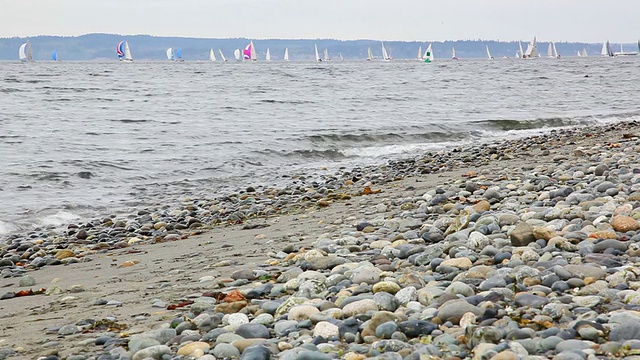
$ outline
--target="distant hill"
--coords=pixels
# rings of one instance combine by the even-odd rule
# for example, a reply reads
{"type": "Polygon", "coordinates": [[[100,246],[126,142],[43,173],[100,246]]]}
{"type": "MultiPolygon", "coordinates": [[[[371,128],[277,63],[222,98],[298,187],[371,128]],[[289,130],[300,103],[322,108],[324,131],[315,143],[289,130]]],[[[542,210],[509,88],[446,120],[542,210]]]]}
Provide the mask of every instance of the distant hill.
{"type": "MultiPolygon", "coordinates": [[[[88,34],[74,37],[50,36],[38,36],[29,38],[32,46],[35,60],[50,60],[53,50],[57,50],[61,60],[83,60],[116,59],[115,48],[117,43],[124,38],[128,41],[135,59],[144,60],[164,60],[167,47],[181,48],[184,60],[207,60],[210,48],[221,49],[230,61],[233,57],[233,51],[237,48],[242,49],[250,40],[245,38],[217,39],[170,37],[160,37],[145,35],[88,34]]],[[[376,57],[381,58],[380,41],[374,40],[360,40],[346,41],[326,39],[311,40],[307,39],[293,40],[268,39],[254,41],[259,58],[263,58],[268,47],[273,60],[283,59],[284,48],[288,48],[292,60],[313,60],[315,43],[322,52],[326,47],[334,59],[340,53],[347,59],[366,59],[367,48],[371,47],[376,57]]],[[[514,57],[518,47],[517,42],[506,42],[474,40],[461,40],[457,41],[433,42],[433,47],[436,58],[450,58],[451,48],[455,47],[457,56],[461,58],[481,58],[486,56],[485,45],[488,45],[494,57],[514,57]]],[[[398,59],[416,58],[420,46],[425,50],[429,42],[388,41],[384,43],[391,56],[398,59]]],[[[564,56],[574,56],[585,47],[589,55],[600,54],[601,44],[560,42],[556,44],[559,53],[564,56]]],[[[23,38],[0,38],[0,60],[17,60],[19,46],[27,39],[23,38]]],[[[547,43],[539,41],[539,51],[546,55],[547,43]]],[[[637,51],[637,44],[625,44],[626,51],[637,51]]],[[[617,44],[613,47],[617,49],[621,45],[617,44]]]]}

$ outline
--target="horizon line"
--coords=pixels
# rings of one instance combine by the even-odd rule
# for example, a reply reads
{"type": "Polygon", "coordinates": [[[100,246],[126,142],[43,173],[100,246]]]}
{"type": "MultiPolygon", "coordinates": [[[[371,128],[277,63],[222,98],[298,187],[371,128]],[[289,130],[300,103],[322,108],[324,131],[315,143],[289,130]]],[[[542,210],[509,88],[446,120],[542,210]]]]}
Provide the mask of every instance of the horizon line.
{"type": "MultiPolygon", "coordinates": [[[[488,42],[509,43],[521,41],[521,39],[515,40],[485,39],[467,39],[427,40],[387,40],[363,38],[353,39],[323,38],[261,38],[239,37],[209,37],[187,36],[154,35],[150,34],[130,34],[108,33],[97,32],[95,33],[86,33],[78,35],[59,35],[43,34],[28,36],[22,36],[0,37],[0,39],[8,40],[13,39],[27,39],[41,37],[51,37],[74,38],[93,35],[103,35],[127,37],[145,36],[157,38],[172,38],[189,39],[212,40],[229,40],[240,39],[260,41],[272,41],[276,40],[287,41],[339,41],[343,42],[360,41],[376,41],[400,43],[440,43],[465,41],[474,42],[488,42]]],[[[563,40],[559,41],[552,40],[544,41],[537,41],[544,43],[550,42],[565,43],[599,44],[603,42],[610,41],[608,38],[604,40],[595,42],[563,40]]],[[[628,44],[628,42],[622,42],[622,44],[628,44]]]]}

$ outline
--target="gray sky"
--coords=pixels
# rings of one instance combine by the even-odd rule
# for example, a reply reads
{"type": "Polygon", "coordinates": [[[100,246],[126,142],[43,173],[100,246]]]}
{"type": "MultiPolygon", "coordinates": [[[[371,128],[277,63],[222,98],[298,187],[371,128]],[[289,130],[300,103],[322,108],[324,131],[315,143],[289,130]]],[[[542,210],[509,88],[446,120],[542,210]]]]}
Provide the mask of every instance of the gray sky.
{"type": "Polygon", "coordinates": [[[640,37],[640,0],[0,0],[0,37],[47,35],[78,35],[89,33],[147,34],[161,36],[207,37],[290,38],[373,39],[414,41],[471,39],[500,40],[528,40],[536,35],[540,41],[575,41],[600,42],[609,39],[614,42],[636,42],[640,37]]]}

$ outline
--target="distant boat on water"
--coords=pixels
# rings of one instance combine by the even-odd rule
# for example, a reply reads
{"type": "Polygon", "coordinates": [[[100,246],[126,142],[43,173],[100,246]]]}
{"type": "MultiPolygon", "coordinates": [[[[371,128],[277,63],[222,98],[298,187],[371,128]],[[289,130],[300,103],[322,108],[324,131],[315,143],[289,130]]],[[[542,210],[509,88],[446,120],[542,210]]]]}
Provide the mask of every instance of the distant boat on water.
{"type": "Polygon", "coordinates": [[[227,60],[223,53],[222,52],[220,48],[219,51],[218,49],[221,58],[223,62],[227,62],[227,60]]]}
{"type": "Polygon", "coordinates": [[[214,50],[212,49],[210,49],[209,56],[209,60],[213,62],[217,60],[215,54],[214,50]]]}
{"type": "Polygon", "coordinates": [[[175,59],[174,51],[173,48],[169,48],[166,50],[166,54],[167,60],[172,61],[176,60],[175,59]]]}
{"type": "MultiPolygon", "coordinates": [[[[617,56],[620,55],[624,56],[631,55],[638,55],[638,52],[625,52],[623,48],[623,44],[620,44],[620,52],[617,52],[613,54],[617,56]]],[[[638,43],[638,49],[640,52],[640,40],[638,43]]]]}
{"type": "Polygon", "coordinates": [[[517,51],[516,53],[516,57],[520,58],[524,58],[524,53],[521,41],[518,41],[519,49],[518,53],[517,51]]]}
{"type": "Polygon", "coordinates": [[[288,48],[285,48],[284,56],[283,57],[284,61],[290,61],[289,56],[288,48]]]}
{"type": "Polygon", "coordinates": [[[613,52],[610,44],[608,40],[605,43],[604,41],[601,51],[601,56],[606,57],[611,57],[615,56],[614,52],[613,52]]]}
{"type": "Polygon", "coordinates": [[[536,38],[535,36],[533,40],[530,44],[529,42],[527,49],[524,53],[523,58],[527,59],[531,59],[538,58],[539,56],[538,47],[536,38]]]}
{"type": "Polygon", "coordinates": [[[424,57],[424,62],[429,63],[433,62],[434,60],[434,56],[432,48],[432,44],[429,44],[429,45],[425,52],[424,57]]]}
{"type": "Polygon", "coordinates": [[[423,47],[419,46],[417,58],[417,60],[423,61],[424,60],[422,52],[422,48],[423,47]]]}
{"type": "Polygon", "coordinates": [[[324,53],[324,59],[322,59],[326,62],[327,61],[331,61],[331,59],[329,55],[328,49],[325,48],[324,53]]]}
{"type": "Polygon", "coordinates": [[[343,57],[342,53],[339,53],[339,55],[340,61],[344,61],[344,57],[343,57]]]}
{"type": "Polygon", "coordinates": [[[373,61],[374,59],[373,52],[372,54],[371,48],[368,48],[368,52],[367,59],[369,61],[373,61]]]}
{"type": "Polygon", "coordinates": [[[180,62],[184,62],[184,59],[182,57],[182,51],[181,49],[177,49],[175,52],[175,61],[180,62]]]}
{"type": "Polygon", "coordinates": [[[243,58],[244,60],[248,60],[257,61],[257,56],[255,48],[253,42],[251,41],[245,48],[243,52],[243,58]]]}
{"type": "Polygon", "coordinates": [[[460,59],[456,56],[456,52],[454,47],[452,47],[452,60],[458,60],[460,59]]]}
{"type": "Polygon", "coordinates": [[[494,60],[494,57],[492,56],[490,51],[488,45],[486,45],[486,53],[489,60],[494,60]]]}
{"type": "Polygon", "coordinates": [[[33,58],[31,45],[29,41],[28,41],[24,43],[19,47],[19,59],[23,62],[29,62],[33,61],[33,58]]]}
{"type": "Polygon", "coordinates": [[[560,58],[559,54],[558,54],[556,46],[554,42],[550,42],[548,46],[547,54],[547,58],[560,58]]]}
{"type": "Polygon", "coordinates": [[[382,58],[384,61],[391,61],[392,59],[389,55],[385,47],[383,42],[381,40],[381,44],[382,58]]]}
{"type": "Polygon", "coordinates": [[[118,43],[116,50],[117,55],[120,61],[131,62],[133,61],[132,55],[127,41],[122,41],[118,43]]]}
{"type": "Polygon", "coordinates": [[[321,59],[318,51],[317,44],[314,44],[315,50],[315,61],[318,62],[322,62],[322,59],[321,59]]]}
{"type": "Polygon", "coordinates": [[[266,61],[271,61],[271,57],[269,48],[268,47],[266,53],[265,58],[266,61]]]}
{"type": "Polygon", "coordinates": [[[241,55],[240,48],[239,50],[238,48],[234,50],[234,56],[236,60],[237,61],[241,61],[241,55]]]}
{"type": "Polygon", "coordinates": [[[58,54],[57,50],[54,50],[52,54],[52,60],[55,61],[59,61],[58,54]]]}
{"type": "MultiPolygon", "coordinates": [[[[581,56],[586,57],[588,56],[586,49],[587,48],[583,48],[581,54],[581,56]]],[[[639,45],[640,47],[640,44],[639,45]]]]}

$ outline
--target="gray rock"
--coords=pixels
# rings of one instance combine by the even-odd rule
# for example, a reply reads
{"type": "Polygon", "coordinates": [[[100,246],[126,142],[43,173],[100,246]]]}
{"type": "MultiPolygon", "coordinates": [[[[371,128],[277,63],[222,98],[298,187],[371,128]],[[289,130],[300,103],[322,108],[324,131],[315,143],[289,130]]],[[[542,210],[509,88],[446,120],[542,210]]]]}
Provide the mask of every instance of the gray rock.
{"type": "Polygon", "coordinates": [[[565,351],[577,349],[578,350],[588,349],[591,347],[590,343],[582,340],[572,339],[568,340],[565,340],[557,344],[555,351],[558,353],[565,351]]]}
{"type": "Polygon", "coordinates": [[[79,332],[80,328],[79,330],[78,326],[71,324],[67,325],[65,325],[61,327],[58,331],[58,334],[61,335],[65,336],[66,335],[71,335],[76,333],[79,332]]]}
{"type": "Polygon", "coordinates": [[[270,360],[271,353],[268,348],[263,345],[252,345],[245,349],[241,356],[240,360],[270,360]]]}
{"type": "Polygon", "coordinates": [[[373,295],[373,299],[378,306],[379,309],[388,311],[393,312],[399,307],[400,303],[397,298],[393,295],[386,292],[379,292],[373,295]]]}
{"type": "Polygon", "coordinates": [[[129,351],[134,354],[143,349],[153,346],[161,345],[161,343],[154,339],[148,337],[142,336],[134,336],[129,340],[128,345],[129,351]]]}
{"type": "Polygon", "coordinates": [[[612,341],[622,342],[627,340],[636,339],[640,339],[640,324],[636,321],[627,321],[620,324],[615,325],[612,329],[609,335],[609,340],[612,341]]]}
{"type": "Polygon", "coordinates": [[[230,344],[226,343],[218,343],[214,348],[212,352],[213,355],[217,358],[236,358],[240,356],[240,353],[238,349],[234,346],[230,344]]]}
{"type": "Polygon", "coordinates": [[[29,275],[25,275],[20,279],[19,284],[20,287],[28,287],[33,286],[36,284],[36,280],[31,276],[29,275]]]}
{"type": "Polygon", "coordinates": [[[527,293],[522,293],[515,296],[515,302],[519,307],[526,307],[541,308],[550,301],[545,297],[527,293]]]}
{"type": "Polygon", "coordinates": [[[465,313],[470,312],[477,316],[482,315],[482,310],[472,305],[463,299],[454,299],[444,302],[446,303],[442,304],[438,310],[438,317],[444,321],[450,321],[454,324],[458,324],[461,318],[465,313]]]}
{"type": "Polygon", "coordinates": [[[390,339],[394,332],[398,331],[398,325],[393,321],[389,321],[379,325],[375,330],[376,337],[383,339],[390,339]]]}
{"type": "Polygon", "coordinates": [[[270,339],[270,334],[269,329],[265,326],[261,324],[255,323],[250,323],[248,324],[244,324],[240,325],[236,331],[236,333],[244,338],[248,339],[255,338],[259,338],[270,339]]]}
{"type": "Polygon", "coordinates": [[[168,346],[164,345],[156,345],[140,350],[133,355],[132,360],[141,360],[149,358],[159,360],[163,358],[163,355],[170,354],[172,350],[168,346]]]}

